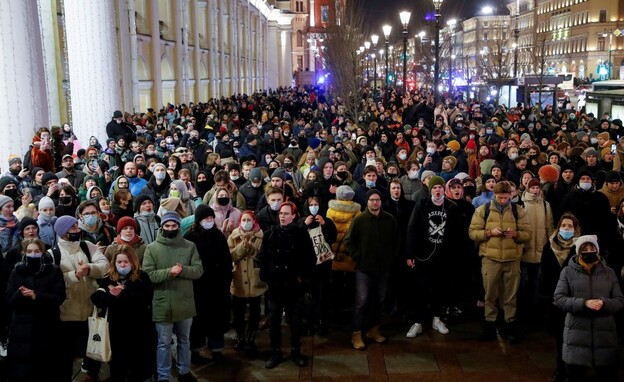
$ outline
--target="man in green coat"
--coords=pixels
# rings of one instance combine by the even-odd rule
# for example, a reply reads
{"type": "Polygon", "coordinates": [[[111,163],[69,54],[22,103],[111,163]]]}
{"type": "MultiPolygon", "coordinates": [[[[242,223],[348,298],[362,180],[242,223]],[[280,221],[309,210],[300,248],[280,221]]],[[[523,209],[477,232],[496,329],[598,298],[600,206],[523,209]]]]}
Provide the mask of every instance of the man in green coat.
{"type": "Polygon", "coordinates": [[[172,334],[175,333],[177,338],[177,367],[179,374],[178,381],[198,381],[190,371],[191,356],[189,336],[193,318],[196,314],[193,289],[193,280],[199,279],[203,272],[201,260],[195,244],[184,239],[180,233],[180,216],[174,212],[166,212],[161,219],[161,228],[155,241],[146,246],[143,263],[143,269],[149,276],[154,286],[153,309],[152,315],[158,334],[157,365],[158,381],[166,381],[170,380],[171,360],[171,348],[172,334]]]}

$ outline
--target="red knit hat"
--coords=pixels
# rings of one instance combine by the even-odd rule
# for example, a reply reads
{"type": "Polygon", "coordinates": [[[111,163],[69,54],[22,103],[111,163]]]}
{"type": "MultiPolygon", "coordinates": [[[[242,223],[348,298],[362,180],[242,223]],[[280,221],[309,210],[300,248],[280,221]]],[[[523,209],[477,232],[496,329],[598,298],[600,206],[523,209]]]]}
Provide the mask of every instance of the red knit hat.
{"type": "Polygon", "coordinates": [[[137,226],[135,220],[130,217],[126,216],[119,219],[119,220],[117,224],[117,233],[121,232],[124,227],[130,226],[137,230],[137,226]]]}
{"type": "Polygon", "coordinates": [[[468,141],[466,145],[466,149],[475,149],[477,148],[475,140],[472,139],[468,141]]]}

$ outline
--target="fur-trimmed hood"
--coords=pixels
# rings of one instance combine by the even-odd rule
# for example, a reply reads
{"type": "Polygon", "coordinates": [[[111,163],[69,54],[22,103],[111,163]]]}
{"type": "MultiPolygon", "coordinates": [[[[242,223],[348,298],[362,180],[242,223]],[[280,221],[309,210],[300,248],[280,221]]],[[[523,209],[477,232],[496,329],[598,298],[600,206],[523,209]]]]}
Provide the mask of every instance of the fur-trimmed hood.
{"type": "Polygon", "coordinates": [[[351,213],[355,213],[360,211],[361,210],[361,206],[359,203],[351,201],[347,201],[333,200],[334,199],[330,200],[328,206],[332,209],[342,212],[351,213]]]}

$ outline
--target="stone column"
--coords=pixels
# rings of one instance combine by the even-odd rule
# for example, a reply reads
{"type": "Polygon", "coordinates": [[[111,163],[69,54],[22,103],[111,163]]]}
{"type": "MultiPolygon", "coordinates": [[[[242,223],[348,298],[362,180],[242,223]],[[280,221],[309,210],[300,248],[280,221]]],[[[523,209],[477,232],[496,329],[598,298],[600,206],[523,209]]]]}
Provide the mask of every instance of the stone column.
{"type": "Polygon", "coordinates": [[[268,24],[267,33],[265,41],[266,47],[266,87],[274,89],[278,87],[280,79],[279,75],[282,64],[282,53],[281,55],[282,46],[280,39],[280,30],[276,21],[269,21],[268,24]]]}
{"type": "MultiPolygon", "coordinates": [[[[3,117],[3,122],[0,126],[0,168],[3,173],[7,171],[8,165],[8,156],[14,154],[22,157],[28,148],[36,128],[49,125],[49,107],[47,98],[45,61],[44,62],[38,5],[37,1],[9,0],[1,6],[0,13],[0,83],[0,112],[3,117]]],[[[55,82],[56,78],[49,79],[55,82]]],[[[53,56],[50,60],[54,62],[53,56]]]]}
{"type": "Polygon", "coordinates": [[[151,65],[152,95],[151,99],[152,106],[155,110],[159,110],[163,106],[162,85],[161,60],[160,33],[158,0],[147,3],[151,10],[151,65]]]}

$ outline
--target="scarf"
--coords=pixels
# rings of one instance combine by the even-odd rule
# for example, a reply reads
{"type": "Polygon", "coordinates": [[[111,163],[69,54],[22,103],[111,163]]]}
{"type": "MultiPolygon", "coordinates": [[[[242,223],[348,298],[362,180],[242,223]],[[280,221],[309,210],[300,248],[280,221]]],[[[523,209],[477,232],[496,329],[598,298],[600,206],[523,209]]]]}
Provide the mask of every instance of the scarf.
{"type": "Polygon", "coordinates": [[[18,218],[14,215],[12,215],[8,217],[2,216],[0,216],[0,232],[5,230],[7,228],[11,229],[17,227],[18,223],[18,218]]]}
{"type": "Polygon", "coordinates": [[[599,255],[597,255],[597,260],[591,263],[587,263],[584,261],[583,260],[581,256],[579,254],[578,259],[578,263],[589,273],[591,273],[592,269],[598,264],[599,264],[601,260],[601,256],[599,255]]]}
{"type": "Polygon", "coordinates": [[[556,231],[549,239],[553,252],[561,268],[564,264],[564,263],[568,256],[570,248],[574,245],[573,243],[573,239],[563,240],[556,231]]]}

